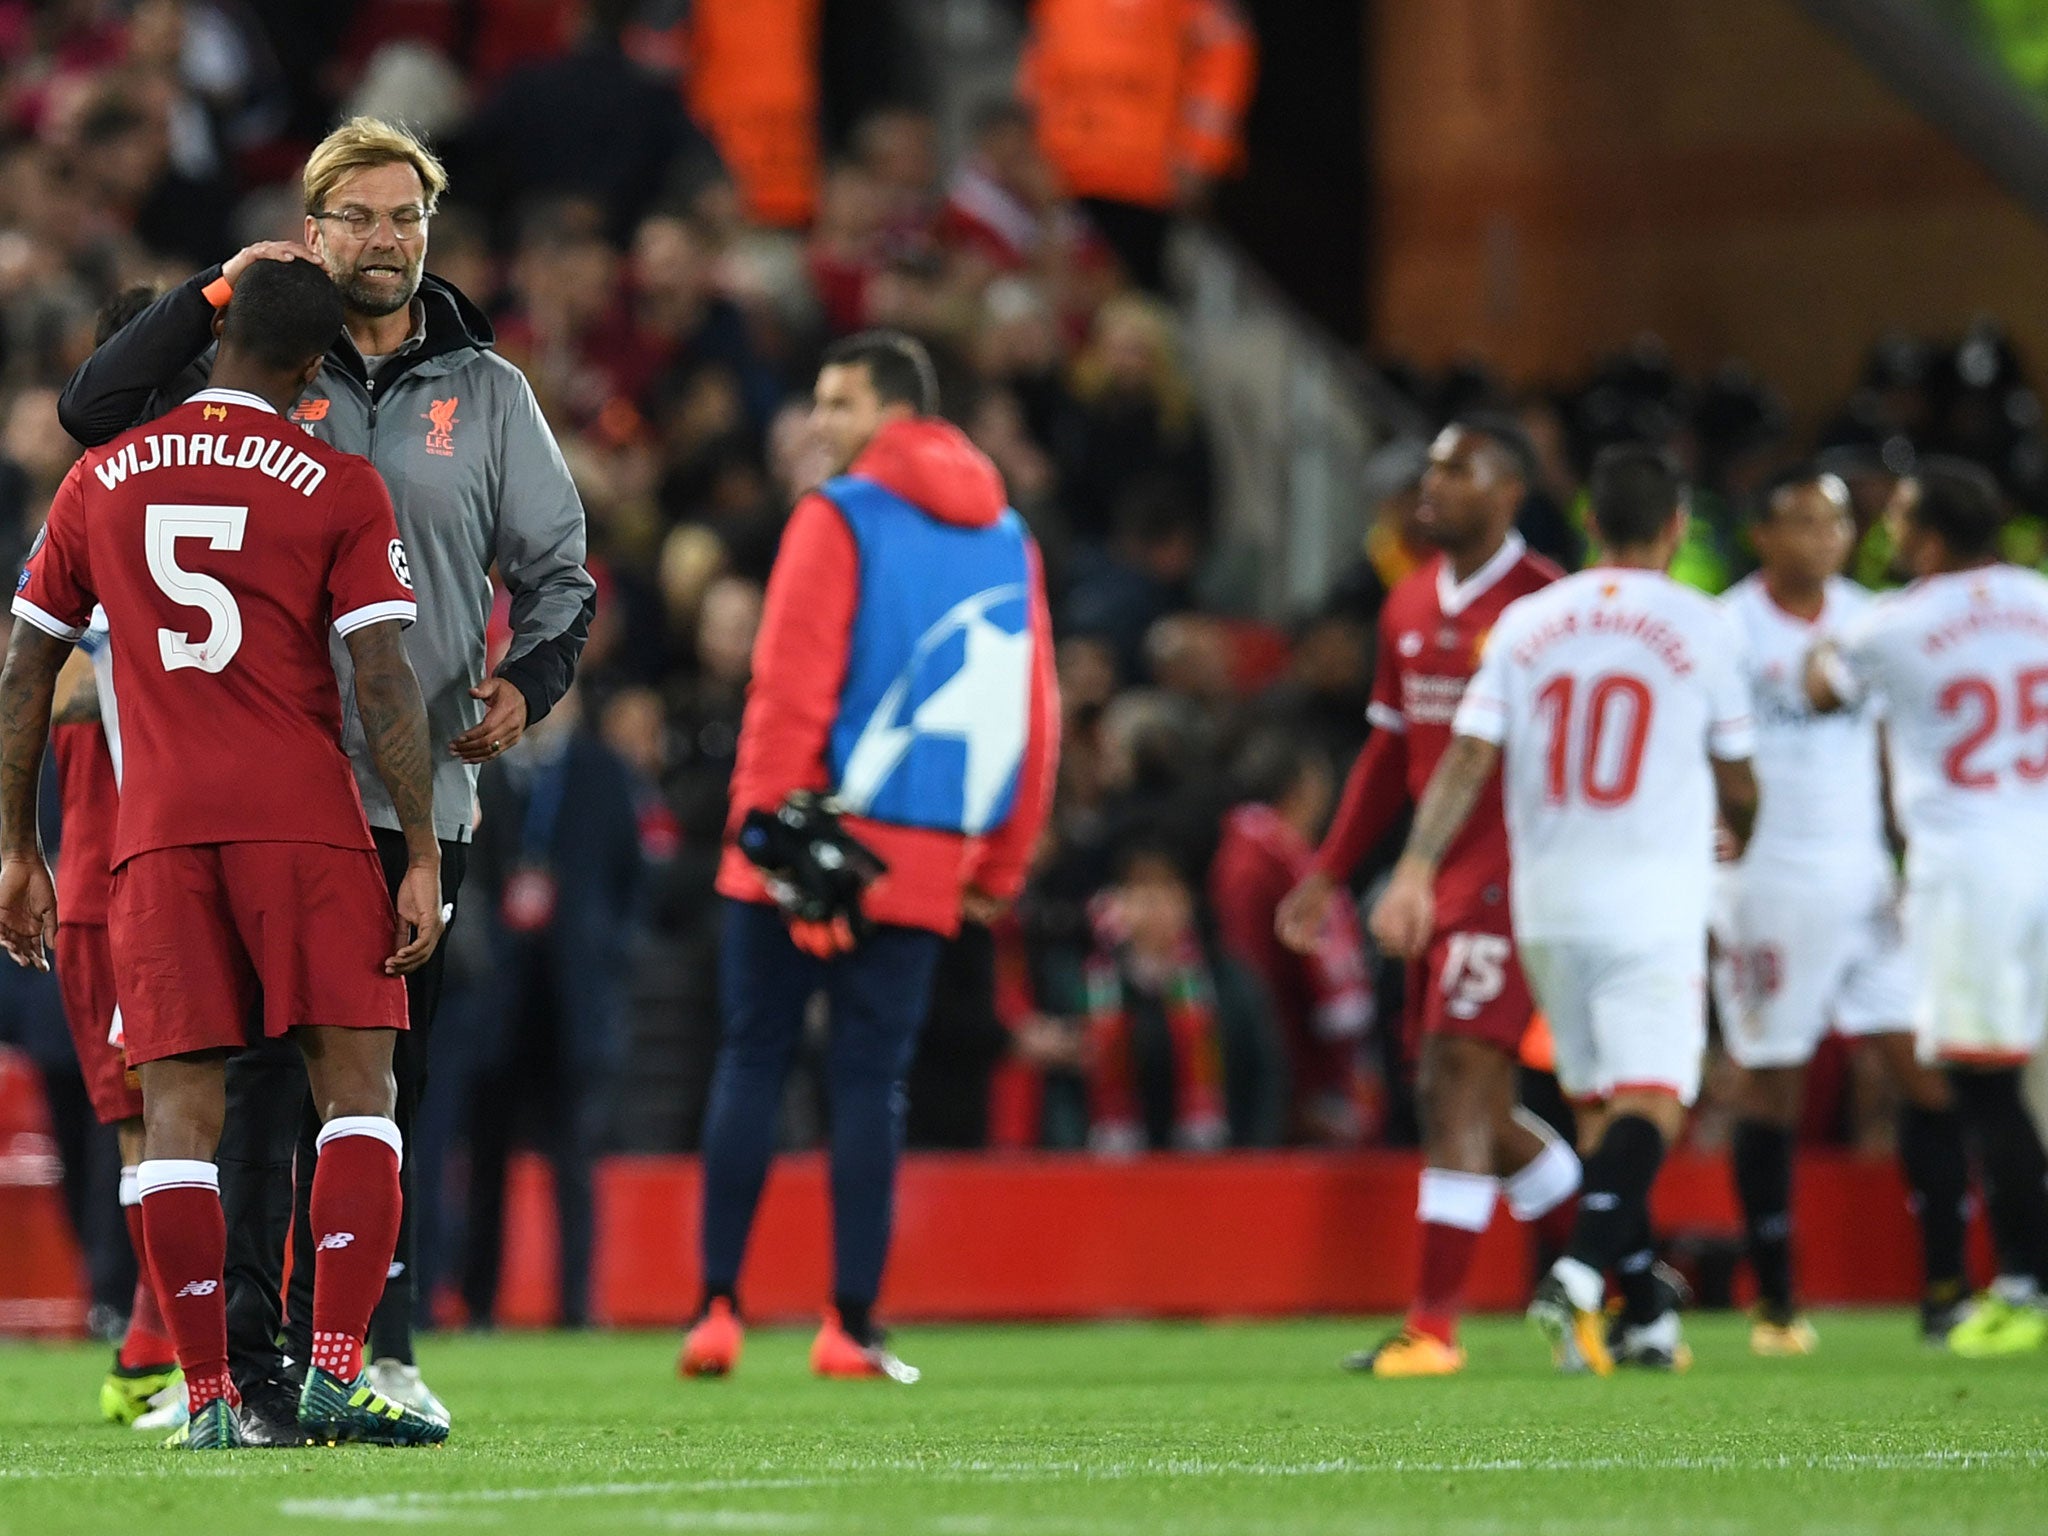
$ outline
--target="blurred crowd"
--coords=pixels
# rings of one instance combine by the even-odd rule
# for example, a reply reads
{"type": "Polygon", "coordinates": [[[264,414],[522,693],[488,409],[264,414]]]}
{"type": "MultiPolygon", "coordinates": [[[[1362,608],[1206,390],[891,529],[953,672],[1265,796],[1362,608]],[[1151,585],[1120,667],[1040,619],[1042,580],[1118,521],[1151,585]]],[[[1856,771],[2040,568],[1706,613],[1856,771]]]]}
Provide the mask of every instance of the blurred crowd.
{"type": "MultiPolygon", "coordinates": [[[[1188,0],[1202,54],[1175,107],[1202,130],[1157,177],[1103,181],[1060,133],[1059,19],[1087,4],[1037,5],[1021,93],[987,99],[948,143],[917,82],[810,64],[794,117],[768,111],[772,83],[718,72],[819,48],[820,1],[755,0],[739,33],[736,6],[369,0],[297,30],[305,10],[217,0],[0,0],[0,545],[18,561],[77,450],[56,421],[55,391],[92,346],[96,316],[117,294],[171,284],[249,242],[300,235],[299,160],[335,117],[362,110],[421,125],[447,153],[454,187],[432,221],[427,266],[478,302],[541,399],[584,497],[600,605],[576,691],[483,779],[483,817],[457,923],[418,1156],[451,1177],[426,1181],[425,1252],[479,1318],[492,1315],[507,1152],[522,1142],[548,1153],[564,1219],[564,1316],[585,1314],[591,1161],[605,1150],[686,1151],[696,1144],[717,1036],[714,872],[763,586],[788,509],[823,472],[805,417],[814,359],[833,337],[884,324],[924,337],[939,361],[946,410],[994,460],[1046,553],[1066,718],[1056,812],[1025,901],[994,930],[970,926],[949,949],[909,1093],[914,1146],[1136,1150],[1400,1143],[1411,1138],[1398,968],[1379,964],[1347,911],[1311,960],[1272,941],[1272,909],[1302,871],[1365,732],[1374,621],[1387,589],[1429,555],[1412,522],[1427,446],[1421,435],[1388,443],[1358,488],[1359,549],[1316,608],[1280,621],[1203,611],[1197,599],[1221,476],[1159,274],[1160,236],[1234,165],[1233,124],[1251,88],[1251,39],[1223,0],[1188,0]]],[[[2048,438],[2017,356],[1989,324],[1958,340],[1886,339],[1817,439],[1740,368],[1691,378],[1646,340],[1566,388],[1521,391],[1474,365],[1434,373],[1383,364],[1426,428],[1478,406],[1515,412],[1544,465],[1523,516],[1529,542],[1570,565],[1584,560],[1582,474],[1600,445],[1629,438],[1673,446],[1699,485],[1683,577],[1715,590],[1746,570],[1748,497],[1788,460],[1818,450],[1852,487],[1865,531],[1858,573],[1883,580],[1882,496],[1917,451],[1966,452],[1994,466],[2030,514],[2048,513],[2048,438]]],[[[1847,1056],[1814,1073],[1814,1136],[1879,1137],[1890,1118],[1847,1056]]],[[[8,977],[4,1032],[29,1043],[55,1085],[69,1048],[33,978],[8,977]]],[[[791,1144],[814,1143],[830,1110],[801,1078],[784,1117],[791,1144]]],[[[2040,521],[2018,525],[2016,554],[2041,558],[2040,521]]]]}

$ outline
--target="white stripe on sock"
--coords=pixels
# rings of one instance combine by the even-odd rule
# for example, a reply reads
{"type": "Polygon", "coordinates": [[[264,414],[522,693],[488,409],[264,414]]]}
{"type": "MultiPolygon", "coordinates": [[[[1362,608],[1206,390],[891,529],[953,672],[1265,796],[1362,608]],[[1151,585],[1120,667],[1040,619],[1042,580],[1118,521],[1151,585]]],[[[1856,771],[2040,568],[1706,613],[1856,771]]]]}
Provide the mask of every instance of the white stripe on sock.
{"type": "Polygon", "coordinates": [[[121,1168],[119,1183],[119,1203],[124,1208],[132,1207],[140,1204],[141,1198],[138,1181],[139,1165],[131,1165],[121,1168]]]}
{"type": "Polygon", "coordinates": [[[325,1123],[316,1138],[316,1150],[323,1150],[332,1141],[348,1136],[367,1136],[381,1141],[403,1160],[403,1146],[401,1134],[393,1119],[381,1116],[356,1115],[352,1116],[338,1116],[325,1123]]]}
{"type": "Polygon", "coordinates": [[[168,1159],[145,1159],[137,1168],[137,1197],[146,1199],[147,1195],[162,1189],[182,1187],[204,1188],[218,1193],[219,1183],[217,1166],[209,1161],[168,1159]]]}

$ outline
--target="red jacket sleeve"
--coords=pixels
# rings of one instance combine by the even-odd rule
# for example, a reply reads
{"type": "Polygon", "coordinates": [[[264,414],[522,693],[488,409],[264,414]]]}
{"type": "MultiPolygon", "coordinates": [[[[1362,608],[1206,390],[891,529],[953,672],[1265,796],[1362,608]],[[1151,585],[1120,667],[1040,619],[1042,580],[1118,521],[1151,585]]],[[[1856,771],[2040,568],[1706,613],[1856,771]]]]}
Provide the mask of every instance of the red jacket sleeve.
{"type": "Polygon", "coordinates": [[[1034,668],[1031,687],[1029,737],[1010,818],[984,841],[979,864],[970,872],[968,883],[985,894],[1005,901],[1014,899],[1024,885],[1035,847],[1050,812],[1056,780],[1061,724],[1061,714],[1053,636],[1037,547],[1028,545],[1034,668]]]}
{"type": "Polygon", "coordinates": [[[1339,883],[1348,881],[1359,864],[1392,826],[1408,804],[1405,734],[1381,727],[1372,733],[1348,775],[1338,809],[1314,861],[1317,869],[1339,883]]]}
{"type": "Polygon", "coordinates": [[[822,496],[808,495],[800,500],[785,530],[767,587],[732,782],[729,827],[737,827],[748,811],[778,807],[793,790],[827,788],[826,749],[846,668],[858,590],[858,548],[841,512],[822,496]]]}

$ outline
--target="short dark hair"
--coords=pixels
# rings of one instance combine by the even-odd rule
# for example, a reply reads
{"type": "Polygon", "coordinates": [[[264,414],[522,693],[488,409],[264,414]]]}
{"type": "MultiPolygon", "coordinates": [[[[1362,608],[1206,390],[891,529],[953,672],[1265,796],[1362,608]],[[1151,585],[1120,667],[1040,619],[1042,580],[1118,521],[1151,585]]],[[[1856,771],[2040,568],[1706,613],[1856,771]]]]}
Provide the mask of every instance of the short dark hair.
{"type": "Polygon", "coordinates": [[[227,309],[221,344],[281,373],[297,370],[332,347],[343,330],[344,314],[340,292],[322,268],[310,262],[262,260],[252,263],[237,284],[227,309]]]}
{"type": "Polygon", "coordinates": [[[1848,491],[1839,474],[1813,461],[1806,461],[1781,470],[1770,477],[1752,498],[1749,507],[1749,520],[1752,525],[1767,524],[1775,518],[1778,500],[1788,492],[1808,486],[1820,486],[1830,483],[1846,496],[1848,491]]]}
{"type": "Polygon", "coordinates": [[[1909,477],[1919,491],[1911,516],[1914,522],[1939,536],[1954,555],[1971,560],[1996,554],[2009,510],[1996,479],[1983,466],[1954,456],[1932,455],[1923,458],[1909,477]]]}
{"type": "Polygon", "coordinates": [[[1652,542],[1662,533],[1681,506],[1686,485],[1676,463],[1662,450],[1648,445],[1625,443],[1606,446],[1595,457],[1589,485],[1592,522],[1603,544],[1611,549],[1638,548],[1652,542]]]}
{"type": "Polygon", "coordinates": [[[1528,486],[1534,487],[1540,479],[1540,460],[1532,442],[1520,425],[1513,417],[1499,411],[1475,411],[1460,414],[1448,423],[1449,427],[1484,439],[1508,462],[1511,470],[1528,486]]]}
{"type": "Polygon", "coordinates": [[[95,316],[94,347],[102,345],[152,304],[159,295],[154,285],[140,284],[123,289],[107,302],[95,316]]]}
{"type": "Polygon", "coordinates": [[[857,333],[830,344],[822,358],[820,367],[860,365],[865,368],[875,392],[883,404],[907,404],[919,416],[935,414],[939,403],[937,375],[929,353],[921,341],[901,331],[879,329],[857,333]]]}

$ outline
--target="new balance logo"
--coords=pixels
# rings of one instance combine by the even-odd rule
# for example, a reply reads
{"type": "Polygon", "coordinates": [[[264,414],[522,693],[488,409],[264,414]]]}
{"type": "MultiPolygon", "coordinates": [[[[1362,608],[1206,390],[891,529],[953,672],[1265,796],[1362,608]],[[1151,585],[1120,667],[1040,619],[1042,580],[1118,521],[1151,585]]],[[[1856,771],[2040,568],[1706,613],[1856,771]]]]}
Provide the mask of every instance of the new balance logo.
{"type": "Polygon", "coordinates": [[[323,1235],[317,1245],[317,1250],[338,1250],[348,1247],[354,1240],[355,1234],[348,1232],[335,1232],[323,1235]]]}
{"type": "Polygon", "coordinates": [[[189,1297],[201,1298],[213,1295],[221,1283],[213,1279],[187,1281],[175,1295],[174,1299],[189,1297]]]}

